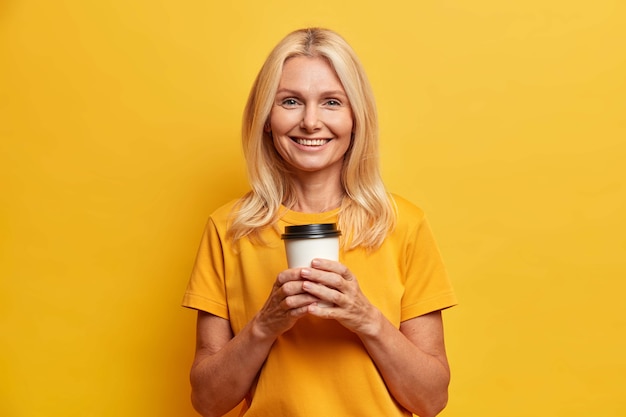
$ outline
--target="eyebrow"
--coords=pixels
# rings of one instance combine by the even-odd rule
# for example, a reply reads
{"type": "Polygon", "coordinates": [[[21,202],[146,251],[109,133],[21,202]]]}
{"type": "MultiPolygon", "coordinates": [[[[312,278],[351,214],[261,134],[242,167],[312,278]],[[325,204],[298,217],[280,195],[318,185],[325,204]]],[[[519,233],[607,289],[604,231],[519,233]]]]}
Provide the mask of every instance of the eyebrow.
{"type": "MultiPolygon", "coordinates": [[[[325,97],[332,96],[342,96],[347,98],[347,94],[344,92],[340,90],[330,90],[321,93],[321,96],[325,97]]],[[[301,95],[301,93],[295,90],[294,90],[282,88],[277,90],[276,95],[283,94],[285,94],[299,96],[301,95]]]]}

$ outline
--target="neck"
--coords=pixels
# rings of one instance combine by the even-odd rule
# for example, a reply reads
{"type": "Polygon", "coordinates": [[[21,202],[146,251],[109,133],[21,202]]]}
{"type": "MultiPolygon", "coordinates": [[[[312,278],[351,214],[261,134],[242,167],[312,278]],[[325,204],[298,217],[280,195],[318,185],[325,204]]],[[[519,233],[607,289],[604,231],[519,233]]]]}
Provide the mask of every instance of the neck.
{"type": "Polygon", "coordinates": [[[326,212],[340,207],[343,198],[345,194],[340,184],[330,184],[326,183],[314,184],[309,183],[307,184],[296,184],[295,189],[295,204],[290,208],[296,211],[306,213],[317,213],[326,212]]]}

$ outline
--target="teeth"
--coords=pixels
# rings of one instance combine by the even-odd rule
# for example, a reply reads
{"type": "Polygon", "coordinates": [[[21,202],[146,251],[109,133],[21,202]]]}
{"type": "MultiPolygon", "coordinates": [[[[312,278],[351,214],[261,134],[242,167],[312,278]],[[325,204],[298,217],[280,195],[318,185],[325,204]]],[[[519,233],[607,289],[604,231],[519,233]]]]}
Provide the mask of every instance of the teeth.
{"type": "Polygon", "coordinates": [[[298,144],[306,146],[319,146],[323,145],[329,141],[325,139],[303,139],[297,138],[296,141],[298,144]]]}

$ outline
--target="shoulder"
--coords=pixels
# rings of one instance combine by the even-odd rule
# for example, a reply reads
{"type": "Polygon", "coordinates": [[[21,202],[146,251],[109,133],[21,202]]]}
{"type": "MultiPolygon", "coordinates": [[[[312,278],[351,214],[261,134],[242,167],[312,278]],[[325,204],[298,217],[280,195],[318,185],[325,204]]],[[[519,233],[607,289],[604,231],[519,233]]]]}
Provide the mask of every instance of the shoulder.
{"type": "Polygon", "coordinates": [[[219,219],[228,218],[231,214],[241,199],[234,199],[220,206],[213,211],[210,216],[212,218],[219,219]]]}
{"type": "Polygon", "coordinates": [[[208,223],[208,227],[212,226],[223,232],[227,229],[234,212],[237,206],[241,199],[234,199],[224,204],[223,204],[210,213],[208,223]]]}
{"type": "Polygon", "coordinates": [[[424,211],[418,206],[405,198],[393,193],[389,194],[396,213],[398,225],[416,224],[418,225],[424,221],[425,217],[424,211]]]}

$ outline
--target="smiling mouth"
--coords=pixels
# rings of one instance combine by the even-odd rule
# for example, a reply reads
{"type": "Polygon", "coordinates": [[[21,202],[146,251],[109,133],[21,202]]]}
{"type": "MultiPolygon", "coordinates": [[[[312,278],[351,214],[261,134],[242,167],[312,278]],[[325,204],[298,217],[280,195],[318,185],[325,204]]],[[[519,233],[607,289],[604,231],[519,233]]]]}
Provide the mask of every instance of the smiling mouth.
{"type": "Polygon", "coordinates": [[[292,140],[300,145],[307,146],[321,146],[329,142],[331,140],[329,139],[311,139],[295,138],[291,138],[292,140]]]}

